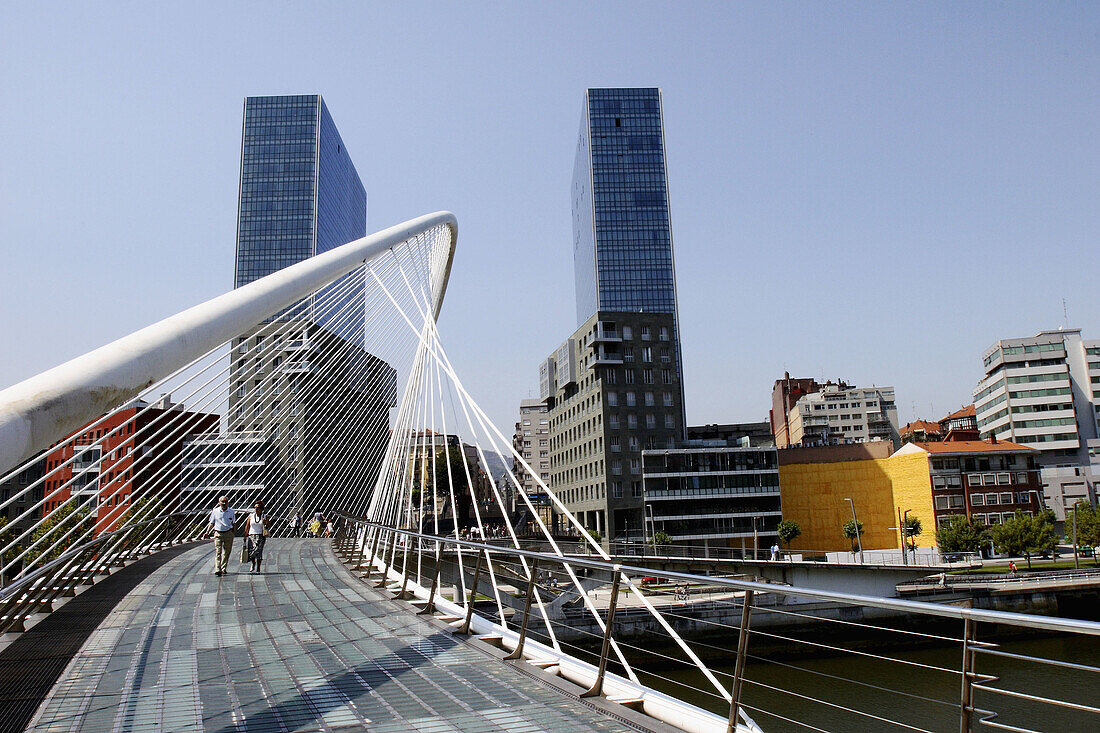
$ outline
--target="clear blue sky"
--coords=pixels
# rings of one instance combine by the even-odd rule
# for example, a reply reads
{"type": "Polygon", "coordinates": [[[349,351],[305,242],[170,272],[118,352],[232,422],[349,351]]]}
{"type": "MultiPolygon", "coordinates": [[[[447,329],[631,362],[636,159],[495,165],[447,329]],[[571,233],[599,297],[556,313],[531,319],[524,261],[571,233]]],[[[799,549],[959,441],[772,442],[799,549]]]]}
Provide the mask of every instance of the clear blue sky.
{"type": "Polygon", "coordinates": [[[660,85],[663,93],[689,422],[765,420],[773,381],[784,373],[895,386],[902,419],[939,417],[969,401],[984,349],[994,341],[1061,326],[1065,297],[1069,324],[1100,340],[1097,233],[1100,229],[1100,5],[1093,3],[358,3],[138,3],[8,3],[0,27],[0,140],[0,329],[0,386],[12,383],[232,287],[242,97],[250,94],[323,93],[368,191],[368,228],[373,231],[429,211],[449,208],[460,218],[460,245],[440,325],[465,384],[507,434],[521,399],[537,392],[537,364],[575,329],[569,188],[584,87],[660,85]]]}

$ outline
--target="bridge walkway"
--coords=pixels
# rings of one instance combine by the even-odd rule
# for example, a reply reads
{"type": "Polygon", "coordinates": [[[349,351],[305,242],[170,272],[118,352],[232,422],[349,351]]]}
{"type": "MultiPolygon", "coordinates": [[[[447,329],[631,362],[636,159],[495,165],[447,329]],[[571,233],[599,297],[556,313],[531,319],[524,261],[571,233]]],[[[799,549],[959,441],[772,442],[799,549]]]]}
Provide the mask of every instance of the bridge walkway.
{"type": "Polygon", "coordinates": [[[36,712],[28,731],[211,731],[425,731],[587,731],[668,730],[649,718],[637,721],[596,704],[578,701],[574,692],[533,670],[493,659],[484,646],[452,633],[438,621],[414,615],[407,607],[363,583],[338,562],[326,541],[275,539],[268,544],[263,575],[238,571],[235,557],[228,576],[215,577],[210,545],[187,550],[158,568],[126,595],[90,635],[36,712]]]}

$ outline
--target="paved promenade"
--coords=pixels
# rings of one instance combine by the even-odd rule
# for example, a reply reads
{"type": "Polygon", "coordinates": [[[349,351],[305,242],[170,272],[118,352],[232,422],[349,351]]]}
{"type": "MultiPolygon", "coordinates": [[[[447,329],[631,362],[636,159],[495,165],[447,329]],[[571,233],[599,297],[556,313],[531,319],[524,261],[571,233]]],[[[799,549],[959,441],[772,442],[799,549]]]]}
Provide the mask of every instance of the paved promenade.
{"type": "Polygon", "coordinates": [[[111,611],[76,655],[35,715],[29,731],[207,731],[225,733],[232,731],[474,731],[617,731],[638,729],[588,706],[550,684],[491,658],[487,653],[362,583],[338,564],[324,541],[273,539],[267,548],[264,575],[239,574],[233,561],[230,575],[219,578],[212,575],[212,547],[195,548],[177,556],[148,576],[111,611]]]}

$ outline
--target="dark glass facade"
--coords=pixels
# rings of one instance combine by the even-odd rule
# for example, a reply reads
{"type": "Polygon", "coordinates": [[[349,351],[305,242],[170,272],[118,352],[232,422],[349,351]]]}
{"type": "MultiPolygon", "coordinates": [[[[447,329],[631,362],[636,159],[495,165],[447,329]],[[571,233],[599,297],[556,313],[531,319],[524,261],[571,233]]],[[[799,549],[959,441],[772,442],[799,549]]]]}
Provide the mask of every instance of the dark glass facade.
{"type": "Polygon", "coordinates": [[[677,314],[674,268],[665,164],[660,90],[655,88],[587,89],[575,164],[573,185],[574,249],[578,323],[582,323],[597,311],[652,312],[677,314]]]}
{"type": "MultiPolygon", "coordinates": [[[[656,88],[607,88],[586,90],[576,156],[572,191],[575,279],[578,322],[582,324],[595,313],[606,311],[672,314],[673,322],[671,338],[680,397],[677,401],[683,411],[682,366],[673,249],[669,212],[661,92],[656,88]]],[[[687,424],[682,412],[680,426],[687,424]]]]}
{"type": "MultiPolygon", "coordinates": [[[[322,98],[318,95],[246,97],[244,109],[235,281],[236,288],[314,255],[331,249],[366,235],[366,193],[322,98]]],[[[315,320],[324,327],[361,346],[363,321],[361,292],[346,295],[340,304],[315,314],[315,320]]]]}

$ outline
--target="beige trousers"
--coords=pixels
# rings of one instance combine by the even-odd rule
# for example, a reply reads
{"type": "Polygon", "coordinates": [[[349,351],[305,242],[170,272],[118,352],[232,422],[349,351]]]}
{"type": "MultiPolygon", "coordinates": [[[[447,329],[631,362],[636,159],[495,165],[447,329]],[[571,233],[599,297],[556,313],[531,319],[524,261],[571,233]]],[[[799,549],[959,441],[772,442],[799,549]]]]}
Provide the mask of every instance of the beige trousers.
{"type": "Polygon", "coordinates": [[[216,571],[224,573],[226,571],[228,562],[231,554],[234,537],[234,532],[232,530],[223,532],[215,532],[216,564],[216,571]]]}

